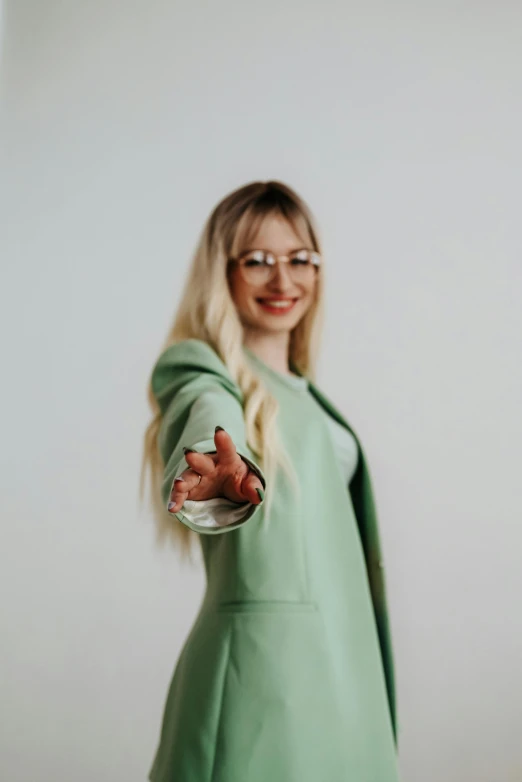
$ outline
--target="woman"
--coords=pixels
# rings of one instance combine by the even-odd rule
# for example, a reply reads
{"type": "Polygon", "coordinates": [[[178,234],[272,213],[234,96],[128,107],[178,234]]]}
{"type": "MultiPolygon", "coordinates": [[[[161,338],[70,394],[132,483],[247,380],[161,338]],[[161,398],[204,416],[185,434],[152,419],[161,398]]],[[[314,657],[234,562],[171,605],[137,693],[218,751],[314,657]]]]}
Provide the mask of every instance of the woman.
{"type": "Polygon", "coordinates": [[[323,298],[323,261],[316,227],[307,206],[290,187],[274,181],[250,183],[222,199],[209,217],[197,248],[167,345],[152,371],[150,398],[155,415],[146,435],[144,465],[151,467],[160,532],[173,536],[186,552],[196,537],[200,539],[208,586],[200,610],[179,658],[166,702],[160,741],[149,779],[159,782],[398,782],[393,664],[378,530],[370,478],[361,445],[352,428],[313,382],[323,298]]]}

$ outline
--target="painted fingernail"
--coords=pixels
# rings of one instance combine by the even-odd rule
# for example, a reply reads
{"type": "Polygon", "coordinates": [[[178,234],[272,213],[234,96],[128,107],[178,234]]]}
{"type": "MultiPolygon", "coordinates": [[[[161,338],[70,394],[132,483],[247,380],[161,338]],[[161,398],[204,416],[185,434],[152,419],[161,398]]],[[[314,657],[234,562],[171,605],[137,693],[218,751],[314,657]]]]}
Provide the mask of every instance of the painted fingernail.
{"type": "Polygon", "coordinates": [[[265,495],[263,490],[258,488],[256,488],[256,492],[257,492],[259,497],[260,497],[261,502],[263,502],[264,498],[265,495]]]}
{"type": "Polygon", "coordinates": [[[168,511],[170,511],[175,507],[175,503],[173,502],[169,502],[168,505],[168,511]]]}
{"type": "Polygon", "coordinates": [[[184,454],[189,453],[194,453],[196,452],[195,449],[187,448],[188,447],[183,447],[183,450],[184,454]]]}
{"type": "Polygon", "coordinates": [[[220,426],[216,426],[215,428],[215,432],[220,431],[225,431],[223,427],[220,426]]]}

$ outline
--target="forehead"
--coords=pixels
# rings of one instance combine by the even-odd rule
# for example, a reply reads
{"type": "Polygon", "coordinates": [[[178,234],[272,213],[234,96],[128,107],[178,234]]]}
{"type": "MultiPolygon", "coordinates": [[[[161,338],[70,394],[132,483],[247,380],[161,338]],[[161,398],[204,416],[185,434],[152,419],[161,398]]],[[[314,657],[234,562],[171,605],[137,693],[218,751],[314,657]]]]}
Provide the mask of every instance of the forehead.
{"type": "Polygon", "coordinates": [[[310,239],[305,226],[290,222],[283,215],[267,215],[261,221],[257,221],[246,230],[240,240],[240,252],[250,249],[265,249],[282,254],[309,245],[310,239]]]}

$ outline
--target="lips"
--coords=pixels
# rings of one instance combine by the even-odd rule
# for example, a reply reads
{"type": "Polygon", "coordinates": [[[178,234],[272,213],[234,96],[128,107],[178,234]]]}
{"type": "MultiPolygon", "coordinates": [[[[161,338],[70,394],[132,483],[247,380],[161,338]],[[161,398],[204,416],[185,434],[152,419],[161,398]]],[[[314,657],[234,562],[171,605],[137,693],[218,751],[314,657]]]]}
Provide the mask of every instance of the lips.
{"type": "Polygon", "coordinates": [[[262,308],[266,311],[279,314],[285,314],[293,308],[298,298],[286,298],[260,298],[256,299],[262,308]]]}
{"type": "Polygon", "coordinates": [[[275,297],[268,297],[262,298],[255,299],[260,302],[273,304],[274,303],[292,303],[297,301],[297,297],[284,297],[279,298],[275,297]]]}

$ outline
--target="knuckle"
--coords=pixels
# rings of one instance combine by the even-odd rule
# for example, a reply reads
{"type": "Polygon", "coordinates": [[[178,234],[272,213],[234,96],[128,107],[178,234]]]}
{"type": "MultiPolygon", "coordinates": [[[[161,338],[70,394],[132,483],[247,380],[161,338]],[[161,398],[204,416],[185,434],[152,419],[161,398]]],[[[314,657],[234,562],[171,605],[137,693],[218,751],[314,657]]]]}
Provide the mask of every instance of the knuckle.
{"type": "Polygon", "coordinates": [[[233,476],[235,481],[242,482],[245,477],[245,472],[243,468],[241,463],[234,467],[233,472],[233,476]]]}

